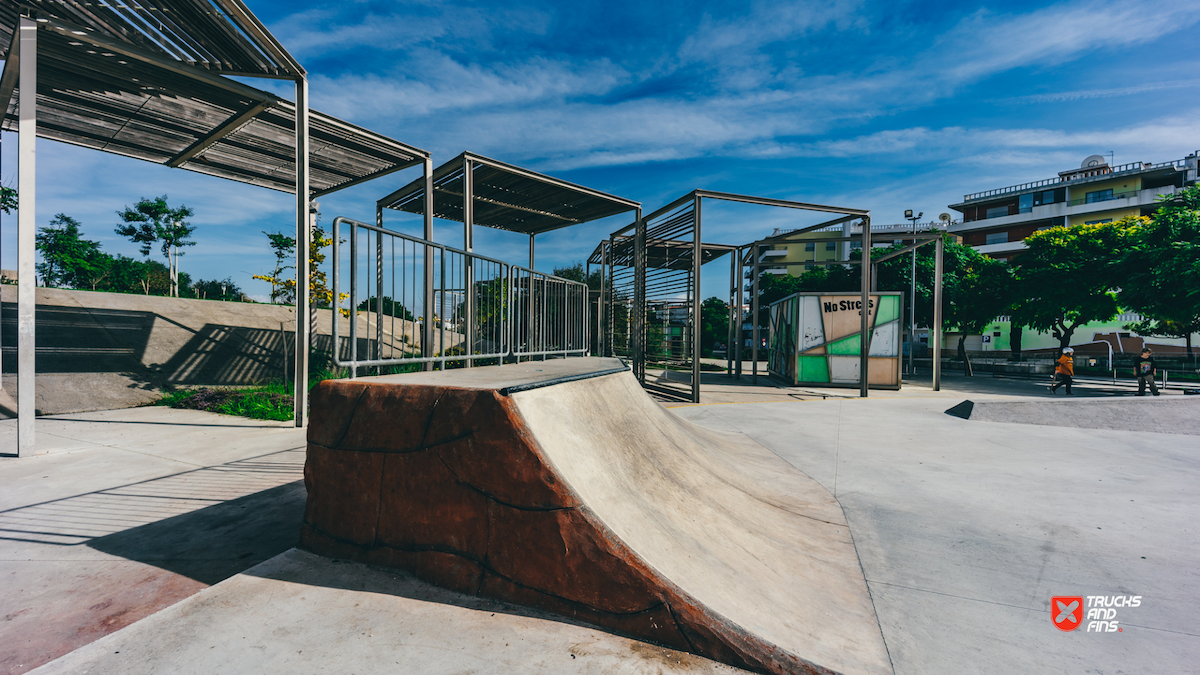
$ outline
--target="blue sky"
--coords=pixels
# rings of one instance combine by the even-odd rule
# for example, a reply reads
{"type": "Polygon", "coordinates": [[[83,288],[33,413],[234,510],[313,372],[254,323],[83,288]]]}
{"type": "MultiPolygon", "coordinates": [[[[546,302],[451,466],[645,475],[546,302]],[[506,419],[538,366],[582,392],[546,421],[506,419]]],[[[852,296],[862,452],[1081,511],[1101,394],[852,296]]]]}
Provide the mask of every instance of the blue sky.
{"type": "MultiPolygon", "coordinates": [[[[310,72],[313,107],[433,152],[438,165],[466,149],[641,201],[649,211],[696,187],[871,209],[874,223],[900,222],[907,207],[935,216],[967,193],[1054,176],[1092,154],[1114,153],[1116,162],[1178,159],[1200,148],[1200,52],[1194,39],[1200,3],[1072,1],[1053,4],[926,2],[465,2],[284,2],[249,0],[250,7],[310,72]]],[[[231,277],[254,296],[265,296],[267,285],[249,278],[271,266],[262,231],[291,230],[293,200],[284,194],[46,141],[39,143],[39,225],[61,211],[80,219],[85,233],[110,251],[136,255],[136,247],[114,234],[115,211],[143,196],[165,194],[196,209],[197,242],[180,263],[195,278],[231,277]]],[[[706,211],[705,240],[742,244],[803,221],[794,213],[745,206],[706,211]]],[[[605,234],[626,223],[620,218],[549,234],[539,241],[539,269],[581,261],[605,234]]],[[[410,171],[322,199],[323,216],[373,217],[373,201],[416,176],[410,171]]],[[[526,240],[509,232],[479,231],[475,247],[487,255],[524,263],[526,240]]],[[[7,217],[0,238],[0,265],[15,268],[15,217],[7,217]]],[[[15,185],[16,135],[5,134],[0,180],[15,185]]],[[[721,293],[728,267],[705,274],[705,295],[721,293]]],[[[439,222],[438,241],[461,245],[461,226],[439,222]]],[[[389,225],[417,234],[420,220],[398,213],[389,225]]],[[[277,81],[250,82],[292,98],[277,81]]]]}

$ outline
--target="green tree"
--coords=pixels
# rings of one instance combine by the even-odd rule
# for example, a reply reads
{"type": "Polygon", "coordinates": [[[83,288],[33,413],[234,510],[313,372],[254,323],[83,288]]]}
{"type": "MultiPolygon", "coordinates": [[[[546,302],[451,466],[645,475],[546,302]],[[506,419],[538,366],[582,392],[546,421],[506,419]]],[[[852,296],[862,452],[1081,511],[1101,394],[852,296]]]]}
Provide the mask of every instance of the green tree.
{"type": "Polygon", "coordinates": [[[12,188],[0,186],[0,210],[4,213],[12,213],[18,209],[18,194],[16,190],[12,188]]]}
{"type": "Polygon", "coordinates": [[[381,300],[373,296],[360,302],[357,308],[360,311],[367,311],[381,313],[387,316],[393,316],[408,321],[415,321],[415,317],[406,306],[399,302],[395,301],[389,296],[383,296],[381,300]]]}
{"type": "Polygon", "coordinates": [[[718,297],[714,296],[702,301],[700,314],[701,322],[701,354],[706,357],[711,357],[717,343],[726,343],[729,338],[728,334],[729,304],[718,297]]]}
{"type": "Polygon", "coordinates": [[[142,198],[133,206],[117,212],[124,224],[114,228],[117,233],[141,245],[142,255],[148,256],[154,244],[159,244],[163,254],[167,259],[170,284],[170,296],[179,297],[179,258],[183,253],[180,248],[196,245],[189,238],[196,228],[185,220],[194,215],[193,209],[183,205],[177,208],[170,208],[165,195],[154,199],[142,198]]]}
{"type": "Polygon", "coordinates": [[[203,299],[236,302],[242,301],[243,291],[228,277],[223,280],[209,280],[199,279],[189,287],[194,297],[198,299],[203,299]]]}
{"type": "Polygon", "coordinates": [[[1013,292],[1013,269],[1005,262],[989,258],[964,246],[969,253],[964,252],[963,264],[958,273],[953,291],[945,304],[945,324],[957,329],[960,334],[957,347],[958,355],[963,362],[966,375],[973,376],[973,370],[965,348],[965,337],[971,334],[981,334],[990,323],[1010,309],[1014,301],[1013,292]]]}
{"type": "Polygon", "coordinates": [[[1119,298],[1125,308],[1135,310],[1145,317],[1143,321],[1127,326],[1142,335],[1185,339],[1189,356],[1193,355],[1192,333],[1200,331],[1200,188],[1190,187],[1173,195],[1165,196],[1159,209],[1151,218],[1141,220],[1131,229],[1128,249],[1121,264],[1121,287],[1119,298]]]}
{"type": "Polygon", "coordinates": [[[252,275],[253,279],[265,281],[271,284],[270,302],[274,304],[295,304],[295,288],[294,279],[285,276],[286,270],[296,268],[286,263],[295,258],[296,239],[280,233],[268,233],[264,231],[263,234],[268,238],[270,246],[275,257],[275,264],[273,272],[269,275],[252,275]]]}
{"type": "Polygon", "coordinates": [[[82,238],[80,231],[80,223],[72,217],[59,213],[50,222],[48,226],[40,228],[35,237],[35,247],[42,253],[43,262],[36,264],[37,272],[41,275],[46,286],[77,287],[89,277],[89,263],[95,260],[99,252],[99,243],[82,238]]]}
{"type": "Polygon", "coordinates": [[[567,267],[557,267],[553,269],[553,275],[566,279],[587,284],[589,290],[599,290],[601,285],[601,272],[597,269],[590,274],[586,274],[585,268],[582,262],[578,261],[567,267]]]}
{"type": "Polygon", "coordinates": [[[1028,250],[1022,254],[1017,272],[1018,285],[1014,313],[1024,325],[1040,331],[1050,332],[1060,342],[1060,349],[1069,346],[1075,330],[1087,322],[1110,320],[1119,312],[1116,290],[1120,284],[1119,269],[1132,229],[1137,224],[1137,219],[1124,219],[1118,222],[1050,228],[1036,232],[1025,239],[1028,250]]]}

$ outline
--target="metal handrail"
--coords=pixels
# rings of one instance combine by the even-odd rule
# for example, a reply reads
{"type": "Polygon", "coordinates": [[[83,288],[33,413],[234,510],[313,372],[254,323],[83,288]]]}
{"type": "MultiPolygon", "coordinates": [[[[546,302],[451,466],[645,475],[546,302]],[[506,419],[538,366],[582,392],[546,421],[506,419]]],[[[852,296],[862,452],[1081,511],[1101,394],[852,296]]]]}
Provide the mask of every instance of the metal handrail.
{"type": "MultiPolygon", "coordinates": [[[[342,260],[340,228],[350,225],[350,312],[349,359],[343,359],[338,311],[333,312],[333,364],[350,368],[423,363],[445,363],[449,361],[466,361],[512,357],[586,354],[588,333],[586,284],[516,266],[506,262],[348,218],[338,217],[333,220],[332,287],[335,308],[341,304],[340,286],[342,260]],[[411,277],[414,287],[433,286],[433,293],[408,293],[415,308],[418,299],[441,294],[441,314],[446,315],[447,295],[475,293],[484,284],[497,283],[502,287],[492,301],[498,304],[499,326],[492,328],[489,334],[493,348],[477,351],[476,303],[464,303],[468,316],[453,322],[446,316],[438,316],[436,350],[433,338],[435,308],[425,305],[419,319],[411,310],[412,319],[399,319],[421,329],[421,352],[418,357],[404,350],[401,356],[383,357],[383,296],[384,237],[391,238],[393,289],[395,284],[395,242],[401,242],[401,263],[406,265],[405,245],[411,245],[413,261],[411,277]],[[556,334],[562,338],[562,349],[517,349],[515,322],[518,273],[541,283],[530,283],[526,304],[539,307],[545,317],[557,310],[564,325],[556,334]],[[375,358],[359,359],[359,230],[374,236],[374,258],[366,264],[376,272],[375,358]],[[552,287],[558,290],[562,305],[551,309],[553,301],[535,293],[539,286],[544,290],[552,287]],[[473,271],[478,264],[485,264],[498,272],[485,281],[473,271]],[[451,288],[446,284],[449,269],[452,283],[461,276],[464,288],[451,288]],[[446,343],[448,323],[461,323],[456,342],[454,327],[449,330],[451,344],[446,343]],[[451,353],[456,344],[462,345],[461,353],[451,353]],[[418,246],[420,250],[420,277],[417,272],[418,246]],[[580,339],[580,347],[574,347],[576,338],[580,339]],[[469,279],[472,289],[466,288],[469,279]]],[[[395,353],[394,308],[390,349],[395,353]]],[[[366,312],[368,333],[371,328],[371,309],[369,303],[366,312]]],[[[537,347],[546,347],[545,339],[539,339],[537,347]]],[[[537,323],[541,331],[545,329],[545,320],[537,323]]],[[[405,299],[405,290],[402,285],[401,299],[405,299]]],[[[368,350],[372,338],[367,336],[368,350]]],[[[402,276],[410,272],[405,267],[402,276]]]]}

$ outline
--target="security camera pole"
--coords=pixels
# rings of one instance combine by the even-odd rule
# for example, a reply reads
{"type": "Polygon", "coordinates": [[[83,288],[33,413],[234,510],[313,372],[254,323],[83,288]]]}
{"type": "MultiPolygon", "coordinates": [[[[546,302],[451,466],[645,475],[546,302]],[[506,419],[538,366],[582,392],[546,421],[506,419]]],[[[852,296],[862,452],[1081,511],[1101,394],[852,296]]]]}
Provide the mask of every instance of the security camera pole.
{"type": "MultiPolygon", "coordinates": [[[[916,249],[912,250],[911,285],[911,291],[909,307],[910,311],[909,355],[909,374],[911,378],[915,376],[914,362],[915,342],[916,338],[915,331],[915,286],[916,264],[916,249]]],[[[914,217],[913,210],[905,210],[905,219],[912,221],[912,231],[914,235],[914,243],[916,243],[917,222],[923,216],[923,212],[919,212],[914,217]]]]}

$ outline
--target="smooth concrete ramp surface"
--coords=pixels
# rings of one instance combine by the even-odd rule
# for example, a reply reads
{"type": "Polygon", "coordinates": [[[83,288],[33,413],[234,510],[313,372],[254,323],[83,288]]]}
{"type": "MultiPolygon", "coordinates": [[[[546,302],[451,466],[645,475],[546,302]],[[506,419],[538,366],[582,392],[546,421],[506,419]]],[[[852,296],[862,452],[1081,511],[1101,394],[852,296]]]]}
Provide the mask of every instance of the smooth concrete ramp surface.
{"type": "Polygon", "coordinates": [[[1200,397],[1148,396],[1138,398],[1126,397],[1023,401],[965,401],[947,410],[947,414],[974,421],[1016,423],[1080,428],[1195,435],[1200,435],[1200,397]]]}
{"type": "Polygon", "coordinates": [[[891,673],[891,666],[850,533],[839,505],[826,489],[745,436],[704,429],[676,417],[651,400],[614,359],[571,359],[464,370],[325,382],[314,390],[305,477],[309,495],[300,546],[319,554],[409,570],[418,577],[460,592],[533,607],[741,667],[775,673],[891,673]]]}

